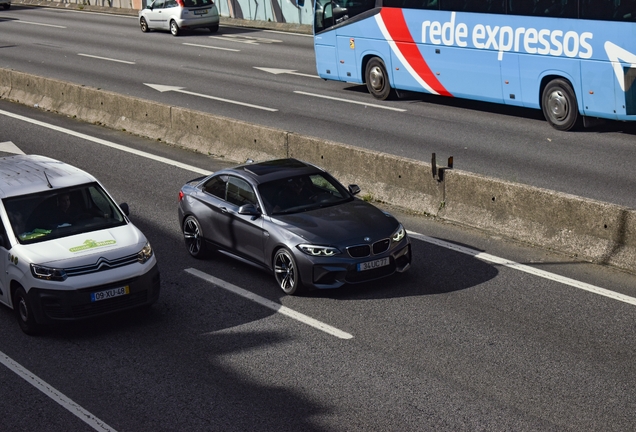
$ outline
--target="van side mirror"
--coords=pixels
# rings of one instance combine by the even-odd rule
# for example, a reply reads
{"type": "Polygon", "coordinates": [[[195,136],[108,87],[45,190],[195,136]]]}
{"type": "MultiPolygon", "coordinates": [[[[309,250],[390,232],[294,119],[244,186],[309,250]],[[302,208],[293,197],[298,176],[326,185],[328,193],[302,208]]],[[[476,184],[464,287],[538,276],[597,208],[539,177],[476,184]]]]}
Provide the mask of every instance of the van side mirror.
{"type": "Polygon", "coordinates": [[[129,207],[127,203],[122,203],[118,205],[126,216],[129,216],[130,210],[129,212],[129,207]]]}

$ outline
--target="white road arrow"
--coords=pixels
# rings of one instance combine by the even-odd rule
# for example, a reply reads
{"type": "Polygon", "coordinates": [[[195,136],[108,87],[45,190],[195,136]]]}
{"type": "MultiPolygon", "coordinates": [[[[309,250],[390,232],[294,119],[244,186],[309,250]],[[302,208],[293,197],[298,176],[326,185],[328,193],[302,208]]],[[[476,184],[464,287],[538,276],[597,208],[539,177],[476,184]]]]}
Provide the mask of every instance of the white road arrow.
{"type": "Polygon", "coordinates": [[[636,68],[636,55],[618,46],[611,42],[606,41],[604,45],[607,55],[613,67],[620,86],[623,91],[625,91],[624,72],[621,62],[630,64],[630,68],[636,68]]]}
{"type": "Polygon", "coordinates": [[[9,141],[5,142],[0,143],[0,152],[4,152],[14,154],[25,154],[22,150],[17,147],[13,142],[9,141]]]}
{"type": "Polygon", "coordinates": [[[160,92],[165,92],[172,91],[195,96],[219,101],[253,108],[267,111],[274,112],[279,111],[276,109],[270,108],[247,103],[236,101],[226,99],[203,94],[196,93],[184,90],[183,91],[183,87],[170,86],[164,85],[144,83],[144,85],[148,86],[160,92]]]}
{"type": "Polygon", "coordinates": [[[255,68],[262,71],[277,75],[280,74],[287,74],[300,76],[314,78],[320,78],[319,76],[315,75],[306,74],[300,73],[295,70],[291,70],[283,69],[272,68],[254,67],[255,68]]]}

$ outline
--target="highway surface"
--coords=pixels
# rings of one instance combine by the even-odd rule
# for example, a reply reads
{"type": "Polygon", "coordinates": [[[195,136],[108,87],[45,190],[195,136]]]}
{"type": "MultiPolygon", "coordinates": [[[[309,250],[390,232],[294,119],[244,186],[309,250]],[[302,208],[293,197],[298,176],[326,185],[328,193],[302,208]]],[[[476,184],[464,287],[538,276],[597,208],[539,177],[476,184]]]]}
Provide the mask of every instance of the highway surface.
{"type": "Polygon", "coordinates": [[[130,204],[132,221],[143,230],[155,249],[162,276],[162,295],[151,311],[127,313],[73,325],[50,328],[37,338],[23,335],[10,309],[0,306],[0,430],[7,431],[416,431],[435,430],[458,431],[627,431],[636,426],[636,331],[636,277],[449,225],[396,212],[412,235],[414,259],[410,272],[369,284],[295,297],[282,296],[271,275],[217,255],[204,262],[190,258],[183,245],[176,212],[179,187],[188,180],[228,164],[210,157],[0,100],[0,156],[21,152],[47,155],[86,169],[99,178],[117,201],[130,204]]]}
{"type": "Polygon", "coordinates": [[[167,33],[141,33],[134,17],[14,5],[9,11],[0,11],[0,67],[68,81],[300,133],[426,161],[436,152],[438,162],[454,156],[454,168],[636,208],[635,143],[636,124],[612,123],[579,132],[559,132],[549,127],[539,111],[412,94],[401,100],[378,102],[371,97],[364,86],[319,80],[316,74],[311,36],[224,26],[214,35],[202,30],[177,38],[167,33]]]}

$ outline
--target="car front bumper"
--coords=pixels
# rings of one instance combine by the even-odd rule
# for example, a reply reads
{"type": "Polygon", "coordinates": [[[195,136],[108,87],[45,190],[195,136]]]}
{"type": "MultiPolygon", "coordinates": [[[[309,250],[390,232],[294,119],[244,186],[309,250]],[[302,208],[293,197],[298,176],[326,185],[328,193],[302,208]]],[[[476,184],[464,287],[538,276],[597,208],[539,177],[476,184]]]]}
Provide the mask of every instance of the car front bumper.
{"type": "Polygon", "coordinates": [[[404,272],[409,269],[411,262],[411,245],[409,240],[394,248],[388,253],[364,259],[343,258],[335,259],[321,259],[317,260],[304,256],[298,257],[300,274],[303,285],[310,289],[329,289],[338,288],[346,284],[357,284],[389,276],[397,272],[404,272]],[[358,264],[364,261],[381,259],[386,257],[390,258],[388,265],[364,271],[358,271],[358,264]]]}

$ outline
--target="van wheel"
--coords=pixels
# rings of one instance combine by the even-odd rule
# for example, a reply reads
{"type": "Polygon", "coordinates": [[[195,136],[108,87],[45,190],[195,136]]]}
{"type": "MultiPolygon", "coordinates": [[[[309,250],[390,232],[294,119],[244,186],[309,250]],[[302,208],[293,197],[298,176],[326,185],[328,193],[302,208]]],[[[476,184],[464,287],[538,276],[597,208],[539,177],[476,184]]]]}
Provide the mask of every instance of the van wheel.
{"type": "Polygon", "coordinates": [[[557,130],[566,131],[571,130],[577,127],[581,121],[581,117],[578,111],[578,106],[575,94],[570,84],[566,80],[560,79],[554,79],[547,84],[542,93],[542,109],[545,117],[549,124],[557,130]]]}
{"type": "Polygon", "coordinates": [[[22,287],[19,287],[14,294],[13,303],[15,313],[20,327],[25,334],[30,335],[34,335],[38,333],[39,327],[35,319],[30,301],[25,291],[22,287]]]}

